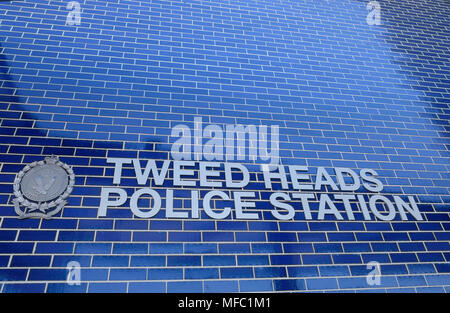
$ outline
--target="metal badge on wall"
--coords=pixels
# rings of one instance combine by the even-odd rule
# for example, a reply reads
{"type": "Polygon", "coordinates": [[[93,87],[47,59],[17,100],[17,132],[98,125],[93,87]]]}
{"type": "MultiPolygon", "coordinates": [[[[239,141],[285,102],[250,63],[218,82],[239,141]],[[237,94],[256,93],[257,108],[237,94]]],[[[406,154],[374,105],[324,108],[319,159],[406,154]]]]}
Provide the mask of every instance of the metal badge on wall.
{"type": "Polygon", "coordinates": [[[13,200],[15,211],[21,219],[34,217],[48,219],[59,212],[67,203],[66,199],[72,192],[75,181],[75,174],[70,166],[60,161],[57,156],[47,157],[41,161],[36,161],[24,167],[17,175],[15,179],[13,188],[15,197],[13,200]],[[20,206],[24,207],[23,211],[20,206]]]}

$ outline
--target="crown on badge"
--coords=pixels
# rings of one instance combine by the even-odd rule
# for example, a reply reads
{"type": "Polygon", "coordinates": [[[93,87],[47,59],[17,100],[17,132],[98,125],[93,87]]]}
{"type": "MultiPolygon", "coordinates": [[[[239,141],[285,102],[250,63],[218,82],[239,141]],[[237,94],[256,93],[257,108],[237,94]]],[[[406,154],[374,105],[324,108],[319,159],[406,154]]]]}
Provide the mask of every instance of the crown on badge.
{"type": "Polygon", "coordinates": [[[57,156],[51,155],[53,156],[48,157],[44,157],[46,158],[44,159],[47,164],[55,164],[59,161],[59,157],[57,156]]]}

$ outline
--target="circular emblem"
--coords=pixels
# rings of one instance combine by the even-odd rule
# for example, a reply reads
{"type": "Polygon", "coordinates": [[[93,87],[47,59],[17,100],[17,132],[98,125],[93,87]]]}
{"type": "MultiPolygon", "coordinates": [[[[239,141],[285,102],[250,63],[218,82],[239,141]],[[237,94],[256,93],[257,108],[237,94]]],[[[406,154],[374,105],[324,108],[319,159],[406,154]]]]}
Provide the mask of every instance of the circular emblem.
{"type": "Polygon", "coordinates": [[[40,217],[49,218],[59,212],[66,203],[65,199],[69,196],[73,189],[75,178],[73,170],[65,163],[59,161],[58,157],[47,157],[42,161],[36,161],[24,167],[17,175],[14,182],[14,194],[16,197],[13,201],[16,213],[22,218],[33,217],[40,217]],[[20,209],[21,205],[25,207],[24,211],[20,209]]]}

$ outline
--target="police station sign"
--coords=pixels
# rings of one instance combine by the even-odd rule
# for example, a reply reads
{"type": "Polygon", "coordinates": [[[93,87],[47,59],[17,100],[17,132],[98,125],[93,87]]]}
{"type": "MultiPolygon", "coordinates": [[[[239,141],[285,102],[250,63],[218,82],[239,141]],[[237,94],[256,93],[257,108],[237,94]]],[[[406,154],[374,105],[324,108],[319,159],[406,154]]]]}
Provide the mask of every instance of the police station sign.
{"type": "MultiPolygon", "coordinates": [[[[245,165],[237,163],[181,160],[183,161],[164,160],[159,168],[154,160],[145,160],[122,158],[110,158],[106,161],[114,166],[113,184],[117,187],[102,187],[98,217],[106,217],[108,209],[123,206],[129,198],[129,207],[135,216],[141,218],[152,218],[164,210],[166,218],[189,219],[197,219],[201,217],[200,208],[212,219],[222,219],[229,218],[234,210],[235,220],[255,220],[263,218],[259,211],[256,191],[245,191],[250,182],[250,173],[245,165]],[[143,186],[129,194],[130,188],[120,187],[124,165],[132,165],[137,185],[143,186]],[[174,197],[179,190],[190,191],[191,208],[174,210],[174,197]],[[169,168],[173,169],[173,180],[169,183],[177,189],[164,188],[169,179],[169,168]],[[139,206],[140,198],[151,199],[151,205],[145,207],[139,206]],[[215,206],[211,204],[222,202],[232,205],[215,206]],[[161,190],[165,190],[165,196],[160,194],[161,190]],[[161,206],[165,197],[165,207],[161,206]],[[234,178],[239,174],[239,179],[234,178]]],[[[409,196],[407,201],[395,194],[392,200],[381,194],[383,185],[376,171],[369,169],[362,169],[357,172],[349,168],[333,168],[336,182],[324,167],[318,167],[314,173],[306,166],[290,165],[286,167],[281,165],[261,165],[261,172],[265,189],[270,192],[269,202],[271,207],[270,211],[274,218],[280,220],[294,220],[296,211],[303,211],[305,220],[312,220],[315,215],[319,221],[331,215],[338,220],[355,220],[354,203],[358,203],[362,214],[365,220],[372,220],[372,214],[377,220],[388,221],[394,220],[399,213],[401,220],[407,220],[411,216],[418,221],[423,219],[413,196],[409,196]],[[318,214],[314,214],[310,205],[317,195],[318,214]],[[345,210],[345,215],[338,210],[336,202],[342,203],[345,210]],[[322,192],[324,187],[331,189],[332,194],[322,192]],[[380,209],[380,203],[384,209],[380,209]]]]}
{"type": "MultiPolygon", "coordinates": [[[[397,194],[389,198],[382,194],[383,184],[375,170],[363,168],[357,171],[347,168],[332,168],[333,176],[323,167],[319,167],[313,172],[309,167],[294,165],[284,166],[280,164],[279,149],[279,126],[273,125],[269,128],[263,125],[203,125],[202,117],[195,117],[192,130],[188,125],[180,124],[173,127],[171,137],[176,139],[171,150],[172,160],[157,161],[122,158],[108,158],[107,163],[114,167],[113,186],[102,186],[98,217],[106,217],[109,208],[128,207],[137,218],[151,218],[165,214],[165,218],[190,219],[200,219],[203,211],[206,216],[213,219],[259,220],[263,218],[262,209],[269,207],[261,201],[268,201],[271,215],[277,220],[294,220],[301,211],[305,220],[333,218],[340,220],[355,220],[355,213],[362,214],[365,220],[372,220],[372,215],[376,220],[391,221],[400,215],[401,220],[407,220],[411,216],[418,221],[423,219],[413,196],[408,196],[407,201],[397,194]],[[174,209],[175,198],[185,199],[188,192],[190,200],[188,209],[174,209]],[[127,176],[127,186],[121,186],[125,165],[133,168],[132,183],[127,176]],[[228,161],[239,161],[260,164],[259,173],[250,172],[244,164],[228,161]],[[263,193],[271,195],[262,197],[263,193]]],[[[37,217],[49,218],[61,211],[74,187],[75,175],[71,167],[54,156],[26,165],[14,180],[14,193],[16,197],[13,201],[16,213],[22,218],[37,217]]]]}

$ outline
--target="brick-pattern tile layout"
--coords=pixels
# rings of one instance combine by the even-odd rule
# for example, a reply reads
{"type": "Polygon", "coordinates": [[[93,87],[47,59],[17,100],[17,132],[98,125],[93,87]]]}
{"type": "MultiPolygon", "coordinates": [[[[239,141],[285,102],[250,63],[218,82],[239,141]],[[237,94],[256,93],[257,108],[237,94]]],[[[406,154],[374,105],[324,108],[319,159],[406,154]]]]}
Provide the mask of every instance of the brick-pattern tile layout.
{"type": "MultiPolygon", "coordinates": [[[[448,292],[450,288],[450,178],[449,171],[450,3],[445,0],[380,0],[381,25],[367,23],[368,1],[286,0],[80,0],[80,24],[68,25],[68,1],[23,1],[0,1],[0,292],[212,292],[369,291],[448,292]],[[358,202],[351,203],[355,219],[306,219],[300,206],[296,206],[296,219],[284,222],[273,218],[268,197],[279,185],[267,190],[257,163],[246,162],[252,178],[245,191],[255,192],[258,220],[212,219],[202,213],[199,219],[169,219],[159,215],[149,219],[135,217],[127,204],[107,210],[107,217],[98,217],[101,187],[113,185],[114,168],[106,158],[171,160],[172,128],[180,123],[194,128],[194,119],[201,117],[204,124],[279,126],[280,164],[307,166],[312,173],[324,166],[335,179],[333,167],[377,170],[386,197],[414,197],[424,221],[396,217],[393,221],[365,220],[358,202]],[[75,187],[64,209],[52,219],[18,219],[12,202],[14,177],[25,165],[53,154],[72,167],[76,175],[75,187]],[[67,285],[67,264],[74,260],[81,265],[81,285],[67,285]],[[381,278],[379,285],[367,284],[368,262],[380,262],[381,278]]],[[[174,189],[174,207],[180,211],[191,209],[190,189],[173,187],[173,168],[163,186],[155,186],[165,198],[166,187],[174,189]]],[[[131,165],[124,165],[121,186],[131,193],[139,188],[131,165]]],[[[319,194],[333,193],[329,186],[322,188],[311,201],[311,214],[317,216],[319,194]]],[[[219,212],[225,205],[216,201],[215,211],[219,212]]],[[[337,210],[345,213],[342,201],[337,210]]]]}

